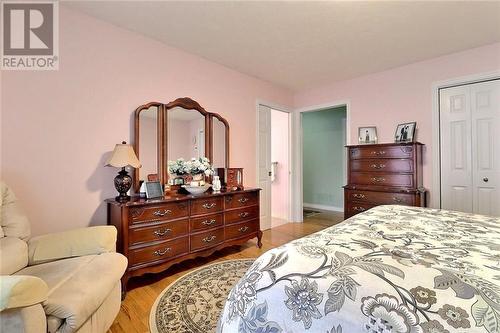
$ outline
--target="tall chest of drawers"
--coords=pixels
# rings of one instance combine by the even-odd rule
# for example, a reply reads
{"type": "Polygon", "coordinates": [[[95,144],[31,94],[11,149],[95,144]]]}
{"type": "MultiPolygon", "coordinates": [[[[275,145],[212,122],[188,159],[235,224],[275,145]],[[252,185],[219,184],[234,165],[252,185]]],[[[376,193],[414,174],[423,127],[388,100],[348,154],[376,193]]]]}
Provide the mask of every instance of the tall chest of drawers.
{"type": "Polygon", "coordinates": [[[234,191],[222,193],[207,193],[200,196],[180,195],[149,200],[137,198],[132,198],[129,202],[121,203],[111,199],[106,200],[108,211],[108,224],[115,226],[118,230],[117,251],[125,255],[128,260],[128,267],[122,279],[123,290],[126,290],[127,282],[131,277],[151,273],[161,272],[174,264],[185,260],[208,255],[227,246],[242,244],[252,238],[257,237],[257,246],[262,247],[261,239],[259,201],[259,189],[249,189],[242,191],[234,191]]]}
{"type": "Polygon", "coordinates": [[[357,145],[347,146],[348,152],[348,183],[344,188],[344,217],[348,218],[378,205],[394,204],[425,207],[426,203],[425,196],[425,191],[422,186],[422,164],[423,144],[417,143],[397,143],[366,145],[357,145]]]}

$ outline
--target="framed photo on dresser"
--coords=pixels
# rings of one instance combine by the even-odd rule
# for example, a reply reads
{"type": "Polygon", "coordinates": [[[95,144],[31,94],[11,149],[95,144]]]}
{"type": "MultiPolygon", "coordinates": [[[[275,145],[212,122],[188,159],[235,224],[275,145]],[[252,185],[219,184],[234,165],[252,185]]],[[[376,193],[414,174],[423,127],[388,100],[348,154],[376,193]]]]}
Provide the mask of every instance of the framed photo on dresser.
{"type": "Polygon", "coordinates": [[[375,126],[371,126],[367,127],[359,127],[358,130],[358,143],[361,144],[376,144],[378,140],[377,137],[377,130],[375,126]]]}
{"type": "Polygon", "coordinates": [[[395,134],[395,142],[397,143],[414,142],[415,136],[416,122],[410,122],[408,123],[398,124],[395,134]]]}

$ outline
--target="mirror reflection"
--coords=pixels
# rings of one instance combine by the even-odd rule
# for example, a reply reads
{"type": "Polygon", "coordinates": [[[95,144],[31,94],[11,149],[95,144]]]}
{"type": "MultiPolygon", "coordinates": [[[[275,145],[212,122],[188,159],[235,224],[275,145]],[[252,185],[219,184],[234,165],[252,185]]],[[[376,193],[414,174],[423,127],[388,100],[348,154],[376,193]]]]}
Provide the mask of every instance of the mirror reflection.
{"type": "Polygon", "coordinates": [[[139,179],[143,181],[151,181],[158,180],[158,169],[157,171],[158,161],[157,156],[158,150],[157,141],[158,133],[158,129],[157,125],[159,112],[158,107],[152,105],[150,108],[142,110],[139,114],[139,130],[140,134],[139,147],[139,155],[138,157],[141,162],[142,166],[139,170],[139,179]]]}
{"type": "Polygon", "coordinates": [[[167,160],[176,160],[179,158],[183,158],[187,160],[193,157],[197,158],[205,156],[205,116],[195,110],[188,110],[180,107],[176,107],[167,111],[168,120],[167,141],[168,145],[167,149],[167,160]]]}
{"type": "Polygon", "coordinates": [[[213,168],[222,168],[226,167],[226,125],[222,121],[215,117],[213,117],[213,134],[212,132],[213,143],[212,147],[213,151],[213,168]]]}

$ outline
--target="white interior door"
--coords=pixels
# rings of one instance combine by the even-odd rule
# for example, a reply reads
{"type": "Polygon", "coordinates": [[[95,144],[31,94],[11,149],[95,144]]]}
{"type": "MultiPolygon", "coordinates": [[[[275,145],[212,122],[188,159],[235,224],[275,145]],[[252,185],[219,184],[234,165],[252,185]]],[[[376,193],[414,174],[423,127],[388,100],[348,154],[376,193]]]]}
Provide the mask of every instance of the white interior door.
{"type": "Polygon", "coordinates": [[[264,230],[271,228],[271,179],[270,175],[271,167],[271,109],[268,107],[263,105],[259,105],[258,114],[258,179],[259,187],[262,189],[260,193],[260,219],[261,229],[264,230]]]}
{"type": "Polygon", "coordinates": [[[500,216],[500,138],[498,137],[500,129],[500,80],[492,81],[460,86],[440,90],[441,156],[441,208],[475,213],[500,216]]]}
{"type": "Polygon", "coordinates": [[[470,86],[459,86],[440,90],[440,121],[441,127],[440,131],[441,151],[441,208],[467,212],[473,212],[472,201],[472,169],[471,134],[470,86]]]}
{"type": "Polygon", "coordinates": [[[473,212],[481,214],[500,216],[500,192],[499,188],[500,184],[500,80],[486,82],[472,85],[471,86],[472,141],[473,159],[472,163],[473,173],[473,212]]]}

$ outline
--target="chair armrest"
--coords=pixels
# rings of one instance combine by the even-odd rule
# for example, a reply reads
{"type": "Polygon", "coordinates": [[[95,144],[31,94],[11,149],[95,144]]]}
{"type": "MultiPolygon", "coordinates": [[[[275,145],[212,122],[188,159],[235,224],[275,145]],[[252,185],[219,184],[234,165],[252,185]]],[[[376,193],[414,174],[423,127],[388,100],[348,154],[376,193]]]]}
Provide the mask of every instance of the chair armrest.
{"type": "Polygon", "coordinates": [[[7,309],[17,308],[30,306],[39,303],[44,302],[48,296],[48,287],[46,283],[38,277],[23,275],[9,275],[7,276],[0,276],[0,312],[7,309]]]}
{"type": "Polygon", "coordinates": [[[28,265],[34,265],[59,259],[112,252],[116,251],[117,232],[115,226],[97,226],[93,227],[83,228],[69,231],[56,233],[34,237],[28,241],[29,260],[28,265]]]}

